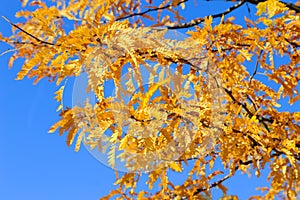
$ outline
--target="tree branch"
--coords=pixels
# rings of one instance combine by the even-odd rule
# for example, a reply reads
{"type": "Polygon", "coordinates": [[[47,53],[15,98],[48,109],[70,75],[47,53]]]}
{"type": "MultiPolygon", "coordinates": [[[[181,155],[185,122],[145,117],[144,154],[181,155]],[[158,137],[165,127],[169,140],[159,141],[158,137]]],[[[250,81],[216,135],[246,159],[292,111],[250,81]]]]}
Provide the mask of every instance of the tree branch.
{"type": "MultiPolygon", "coordinates": [[[[285,2],[281,1],[278,1],[283,4],[288,8],[291,10],[293,10],[297,13],[300,13],[300,7],[295,5],[295,4],[285,2]]],[[[255,5],[257,5],[259,3],[267,1],[265,0],[245,0],[245,1],[255,5]]]]}
{"type": "MultiPolygon", "coordinates": [[[[234,174],[231,173],[227,175],[221,179],[211,184],[209,187],[205,188],[199,188],[195,191],[193,195],[195,196],[196,195],[204,191],[206,191],[217,186],[234,175],[234,174]]],[[[253,160],[249,160],[244,162],[240,160],[239,163],[240,164],[235,167],[235,170],[238,170],[239,166],[242,165],[248,165],[253,163],[253,160]]],[[[279,153],[275,153],[269,156],[272,158],[280,155],[282,154],[279,153]]],[[[261,158],[260,161],[262,160],[261,158]]]]}
{"type": "Polygon", "coordinates": [[[226,180],[233,176],[233,174],[229,174],[227,175],[221,179],[211,184],[209,187],[205,188],[198,188],[194,194],[193,194],[194,196],[202,192],[210,189],[217,186],[226,180]]]}
{"type": "Polygon", "coordinates": [[[259,57],[260,58],[263,51],[264,50],[261,50],[257,58],[257,61],[256,62],[254,71],[250,78],[250,85],[252,81],[252,80],[257,73],[259,61],[259,57]]]}
{"type": "MultiPolygon", "coordinates": [[[[189,65],[196,70],[201,70],[200,68],[194,65],[189,61],[188,60],[176,55],[176,57],[175,58],[169,57],[165,57],[166,60],[173,63],[178,64],[180,63],[189,65]]],[[[247,106],[247,104],[240,102],[234,97],[232,91],[226,88],[222,89],[227,93],[234,103],[238,103],[237,104],[242,106],[242,108],[246,111],[250,118],[255,114],[251,112],[247,106]]],[[[266,129],[269,133],[271,131],[268,126],[267,123],[271,123],[271,125],[274,121],[274,119],[261,116],[262,115],[257,115],[258,120],[266,129]]],[[[158,56],[156,51],[154,50],[151,52],[145,52],[141,49],[134,51],[140,56],[142,56],[147,59],[147,57],[150,58],[157,58],[158,56]]],[[[251,135],[247,134],[246,136],[250,139],[254,146],[260,146],[266,148],[270,147],[268,146],[266,147],[261,143],[255,140],[251,135]]],[[[203,120],[204,121],[201,120],[202,125],[207,128],[214,128],[221,129],[218,127],[214,127],[210,126],[207,122],[203,120]]],[[[247,96],[248,100],[254,105],[255,109],[259,109],[257,107],[249,96],[247,96]]],[[[239,133],[243,133],[242,132],[236,129],[232,129],[233,132],[239,133]]],[[[281,154],[285,154],[284,153],[279,151],[274,148],[273,149],[273,150],[281,154]]],[[[300,158],[296,155],[292,155],[298,160],[300,158]]],[[[183,118],[184,119],[185,118],[177,114],[177,117],[183,118]]],[[[281,141],[276,138],[272,138],[275,140],[281,141]]],[[[191,158],[191,160],[195,159],[197,158],[191,158]]],[[[175,160],[178,161],[184,161],[182,160],[175,160]]],[[[172,115],[172,112],[168,114],[172,115]]]]}
{"type": "MultiPolygon", "coordinates": [[[[174,26],[166,27],[169,29],[179,29],[192,27],[201,23],[204,21],[204,18],[197,18],[199,19],[195,19],[190,22],[182,24],[179,24],[174,26]]],[[[217,14],[211,15],[212,18],[219,18],[223,16],[224,15],[229,14],[229,13],[243,5],[246,1],[243,0],[239,2],[226,10],[222,12],[217,14]]]]}
{"type": "MultiPolygon", "coordinates": [[[[149,9],[145,11],[137,13],[133,13],[125,16],[123,17],[118,18],[114,21],[118,21],[126,19],[132,17],[137,16],[141,16],[150,12],[161,10],[163,10],[171,7],[175,5],[172,5],[172,3],[170,4],[168,4],[162,7],[152,8],[149,9]]],[[[174,6],[176,7],[183,3],[187,2],[189,0],[183,0],[179,2],[174,6]]]]}
{"type": "MultiPolygon", "coordinates": [[[[219,18],[228,14],[234,10],[240,7],[245,3],[247,2],[252,4],[257,5],[258,3],[266,1],[267,0],[241,0],[236,4],[229,8],[223,12],[216,14],[210,16],[213,18],[219,18]]],[[[166,27],[169,29],[176,29],[187,28],[192,27],[201,23],[204,21],[204,18],[197,18],[188,23],[180,24],[174,26],[166,27]]],[[[282,3],[288,8],[291,10],[293,10],[297,13],[300,13],[300,7],[295,5],[295,4],[283,2],[284,1],[279,1],[282,3]]]]}
{"type": "Polygon", "coordinates": [[[33,35],[26,31],[20,27],[13,23],[8,19],[4,16],[1,17],[6,21],[12,26],[18,29],[32,38],[43,44],[51,45],[55,46],[56,44],[50,42],[44,41],[33,35]]]}
{"type": "Polygon", "coordinates": [[[296,13],[300,13],[300,7],[295,5],[296,4],[288,3],[280,1],[281,3],[286,4],[284,5],[290,9],[290,10],[294,10],[296,13]]]}
{"type": "Polygon", "coordinates": [[[297,43],[290,40],[286,38],[284,38],[286,42],[287,42],[293,46],[293,47],[298,48],[300,47],[300,44],[297,44],[297,43]]]}
{"type": "MultiPolygon", "coordinates": [[[[254,115],[248,108],[246,104],[244,103],[242,103],[236,100],[232,93],[233,92],[227,89],[225,87],[224,90],[229,96],[233,101],[234,102],[238,104],[238,105],[242,105],[242,108],[246,111],[250,118],[254,115]]],[[[270,129],[269,129],[267,124],[265,123],[266,121],[272,123],[273,123],[274,120],[260,116],[261,115],[257,115],[257,119],[258,119],[260,123],[262,123],[268,132],[270,132],[270,129]]]]}

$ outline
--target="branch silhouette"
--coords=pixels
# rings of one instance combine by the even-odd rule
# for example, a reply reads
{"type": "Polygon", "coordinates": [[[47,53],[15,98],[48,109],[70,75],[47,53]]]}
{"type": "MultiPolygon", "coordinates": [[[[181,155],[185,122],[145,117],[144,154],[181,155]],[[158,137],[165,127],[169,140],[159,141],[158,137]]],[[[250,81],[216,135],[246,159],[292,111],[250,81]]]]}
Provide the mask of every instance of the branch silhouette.
{"type": "MultiPolygon", "coordinates": [[[[123,17],[117,18],[116,21],[118,21],[130,18],[131,17],[137,16],[141,16],[150,12],[162,10],[169,8],[175,5],[170,4],[168,4],[162,7],[152,8],[151,8],[147,10],[142,12],[134,13],[127,15],[123,17]]],[[[185,0],[181,1],[174,6],[176,7],[183,3],[187,2],[189,0],[185,0]]]]}
{"type": "MultiPolygon", "coordinates": [[[[246,3],[248,3],[256,5],[261,2],[265,2],[267,0],[241,0],[236,4],[230,7],[226,10],[220,13],[209,15],[213,18],[221,18],[224,14],[224,16],[230,13],[240,7],[246,3]]],[[[203,22],[205,18],[206,17],[201,17],[203,18],[198,18],[194,19],[187,23],[178,24],[173,26],[167,26],[167,29],[178,29],[189,28],[197,25],[203,22]]],[[[142,12],[134,13],[116,19],[116,21],[124,20],[125,19],[136,16],[141,16],[150,12],[152,12],[169,8],[173,6],[175,6],[171,4],[162,7],[152,8],[142,12]]],[[[297,13],[300,13],[300,7],[292,3],[289,3],[281,1],[279,2],[285,5],[285,6],[291,10],[293,10],[297,13]]],[[[179,2],[175,7],[179,5],[188,1],[189,0],[184,0],[180,2],[179,2]]],[[[230,2],[230,0],[229,0],[225,0],[223,1],[230,2]]],[[[208,1],[212,1],[210,0],[205,0],[208,1]]]]}
{"type": "Polygon", "coordinates": [[[43,44],[51,45],[55,46],[56,45],[58,45],[50,42],[44,41],[33,35],[28,32],[20,27],[13,23],[7,18],[4,16],[1,17],[6,21],[12,26],[18,29],[32,38],[39,42],[43,44]]]}
{"type": "MultiPolygon", "coordinates": [[[[195,19],[190,22],[167,27],[169,29],[176,29],[189,28],[199,24],[203,22],[205,18],[205,17],[203,18],[199,18],[195,19]]],[[[222,17],[222,16],[230,13],[234,10],[242,6],[246,1],[241,1],[239,2],[226,10],[223,12],[217,14],[211,15],[209,15],[213,18],[218,18],[222,17]]]]}

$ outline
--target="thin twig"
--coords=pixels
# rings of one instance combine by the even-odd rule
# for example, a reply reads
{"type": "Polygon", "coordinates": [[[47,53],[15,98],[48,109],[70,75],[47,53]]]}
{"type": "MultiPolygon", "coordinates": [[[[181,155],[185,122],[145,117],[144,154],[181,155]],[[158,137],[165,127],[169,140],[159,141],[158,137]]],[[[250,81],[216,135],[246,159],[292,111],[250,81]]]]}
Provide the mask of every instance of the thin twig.
{"type": "MultiPolygon", "coordinates": [[[[239,105],[241,105],[244,110],[246,111],[250,118],[253,116],[255,115],[250,111],[245,103],[242,103],[235,99],[235,98],[232,93],[232,91],[231,91],[226,88],[224,88],[224,90],[230,97],[233,101],[239,105]]],[[[270,131],[270,130],[268,126],[265,122],[265,121],[273,123],[273,120],[271,119],[266,118],[259,115],[257,115],[257,118],[259,122],[263,124],[263,125],[269,133],[270,131]]]]}
{"type": "MultiPolygon", "coordinates": [[[[166,5],[162,7],[152,8],[142,12],[136,13],[134,13],[127,15],[123,17],[118,18],[114,21],[118,21],[126,19],[132,17],[137,16],[141,16],[150,12],[166,9],[171,7],[175,5],[169,4],[166,5]]],[[[174,6],[176,7],[183,3],[187,2],[189,0],[184,0],[179,2],[174,6]]]]}
{"type": "Polygon", "coordinates": [[[9,49],[5,51],[0,54],[0,57],[10,52],[13,52],[19,50],[21,48],[17,49],[9,49]]]}
{"type": "MultiPolygon", "coordinates": [[[[284,1],[278,1],[283,4],[288,8],[291,10],[293,10],[297,13],[300,13],[300,7],[292,3],[282,2],[284,1]]],[[[248,2],[252,4],[258,5],[256,4],[267,1],[265,0],[245,0],[248,2]]]]}
{"type": "Polygon", "coordinates": [[[256,64],[255,65],[255,69],[251,77],[250,78],[250,85],[252,81],[252,80],[257,73],[258,68],[259,60],[263,51],[264,50],[261,50],[257,58],[256,64]]]}
{"type": "Polygon", "coordinates": [[[286,42],[290,43],[291,45],[297,48],[299,48],[300,46],[300,44],[298,44],[295,42],[288,40],[290,39],[284,38],[286,42]]]}
{"type": "MultiPolygon", "coordinates": [[[[204,191],[206,191],[217,186],[234,175],[234,174],[231,173],[227,175],[221,179],[211,184],[209,187],[205,188],[199,188],[195,191],[193,195],[195,196],[196,195],[204,191]]],[[[249,160],[244,162],[240,160],[239,163],[239,165],[235,166],[235,170],[238,170],[240,165],[248,165],[253,163],[253,160],[249,160]]],[[[273,158],[278,156],[282,154],[283,153],[273,153],[275,154],[271,154],[270,157],[273,158]]],[[[258,160],[260,161],[263,159],[258,160]]]]}
{"type": "Polygon", "coordinates": [[[56,44],[50,42],[44,41],[33,35],[26,31],[20,27],[13,23],[8,19],[4,16],[2,16],[3,19],[9,23],[9,24],[18,29],[32,38],[33,38],[39,42],[43,44],[51,45],[55,46],[56,44]]]}
{"type": "Polygon", "coordinates": [[[252,104],[255,110],[256,111],[257,111],[257,107],[255,103],[249,95],[247,93],[247,98],[252,104]]]}
{"type": "Polygon", "coordinates": [[[226,180],[233,176],[233,174],[229,174],[227,175],[221,179],[211,184],[209,187],[205,188],[199,188],[194,192],[193,196],[194,196],[202,192],[210,189],[217,186],[226,180]]]}
{"type": "MultiPolygon", "coordinates": [[[[204,22],[204,18],[197,18],[199,19],[195,19],[190,22],[182,24],[174,25],[176,26],[170,26],[166,28],[170,29],[176,29],[187,28],[192,27],[201,23],[204,22]]],[[[212,18],[219,18],[223,16],[224,15],[229,14],[229,13],[243,5],[245,2],[244,0],[239,2],[233,6],[222,12],[217,14],[211,15],[212,18]]]]}

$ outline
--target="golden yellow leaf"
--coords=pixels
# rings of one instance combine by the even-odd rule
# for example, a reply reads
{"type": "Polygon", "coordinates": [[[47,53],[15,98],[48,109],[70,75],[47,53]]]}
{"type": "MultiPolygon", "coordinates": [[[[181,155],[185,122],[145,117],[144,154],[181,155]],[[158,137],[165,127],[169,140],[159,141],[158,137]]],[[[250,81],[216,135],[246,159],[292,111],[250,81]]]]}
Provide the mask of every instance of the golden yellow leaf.
{"type": "MultiPolygon", "coordinates": [[[[299,175],[298,159],[300,139],[299,114],[287,106],[284,98],[288,97],[291,104],[299,102],[299,29],[300,25],[297,5],[290,2],[286,3],[276,0],[256,1],[258,18],[251,20],[244,18],[246,25],[235,19],[243,2],[221,13],[184,19],[185,0],[168,0],[158,3],[154,1],[108,0],[58,0],[48,5],[42,1],[31,1],[32,8],[20,11],[15,16],[23,18],[15,24],[6,20],[12,27],[12,36],[6,37],[0,34],[0,40],[13,47],[2,54],[14,51],[8,62],[10,68],[15,59],[24,63],[16,79],[34,78],[34,84],[43,79],[59,84],[62,80],[87,74],[87,91],[96,94],[94,106],[87,103],[82,107],[64,108],[63,103],[64,86],[59,87],[54,97],[60,104],[57,109],[60,113],[60,120],[49,129],[49,134],[57,131],[60,136],[66,133],[67,146],[75,145],[75,151],[79,151],[82,142],[95,151],[108,152],[107,161],[113,169],[116,165],[116,159],[121,159],[131,172],[124,172],[124,176],[116,181],[119,187],[104,198],[161,199],[171,199],[175,198],[198,199],[204,195],[211,196],[210,191],[217,186],[226,194],[227,190],[219,181],[225,176],[235,176],[238,170],[249,174],[253,172],[257,175],[265,172],[264,167],[269,166],[270,172],[269,177],[270,183],[264,199],[276,199],[279,194],[288,199],[296,199],[296,194],[300,189],[298,185],[299,175]],[[135,171],[146,170],[148,190],[140,191],[138,186],[142,182],[135,171]],[[175,186],[170,177],[169,170],[174,171],[185,177],[184,181],[175,186]],[[178,41],[179,32],[174,30],[178,29],[189,34],[178,41]],[[213,165],[216,160],[220,161],[224,165],[213,165]],[[195,195],[200,187],[205,191],[195,195]],[[110,136],[103,137],[107,130],[110,136]],[[223,171],[230,171],[220,177],[223,171]],[[113,83],[113,90],[108,84],[113,83]],[[142,68],[147,70],[146,76],[142,68]]],[[[223,199],[238,199],[235,196],[225,196],[223,199]]],[[[23,7],[30,1],[22,0],[23,7]]]]}
{"type": "Polygon", "coordinates": [[[179,165],[176,161],[175,163],[174,161],[170,163],[170,168],[175,171],[178,172],[182,172],[182,168],[181,165],[179,165]]]}

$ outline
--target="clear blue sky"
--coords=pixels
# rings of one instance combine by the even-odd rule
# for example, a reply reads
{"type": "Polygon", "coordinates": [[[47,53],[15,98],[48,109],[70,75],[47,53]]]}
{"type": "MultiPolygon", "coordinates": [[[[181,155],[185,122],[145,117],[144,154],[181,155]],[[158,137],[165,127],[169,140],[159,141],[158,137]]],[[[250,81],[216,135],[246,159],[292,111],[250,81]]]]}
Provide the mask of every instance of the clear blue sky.
{"type": "MultiPolygon", "coordinates": [[[[33,86],[32,81],[26,78],[22,81],[15,81],[14,79],[21,66],[21,60],[16,62],[11,70],[8,69],[7,62],[10,54],[0,57],[0,89],[1,93],[0,104],[2,108],[0,114],[0,200],[15,200],[20,199],[29,200],[94,200],[104,195],[108,194],[110,190],[114,188],[113,183],[115,179],[114,171],[102,164],[90,155],[87,150],[83,148],[77,153],[65,145],[66,137],[59,137],[58,134],[48,134],[49,127],[59,119],[58,115],[55,111],[58,105],[53,98],[56,89],[55,84],[42,80],[38,85],[33,86]]],[[[248,175],[239,175],[239,172],[237,176],[225,182],[225,185],[229,187],[228,194],[238,195],[243,199],[255,194],[260,194],[254,188],[264,185],[267,174],[263,174],[261,179],[254,178],[248,179],[248,175]]],[[[203,16],[209,13],[216,13],[228,8],[232,4],[220,1],[210,2],[199,3],[197,7],[187,7],[186,12],[190,18],[197,16],[203,16]]],[[[21,9],[19,0],[12,0],[8,1],[2,0],[0,4],[0,14],[5,16],[14,22],[19,22],[14,16],[15,12],[21,9]]],[[[0,18],[0,31],[4,35],[10,35],[11,26],[0,18]]],[[[243,15],[250,17],[247,11],[247,7],[244,6],[231,14],[238,16],[237,21],[243,20],[243,15]]],[[[0,53],[8,49],[8,45],[0,42],[0,53]]],[[[67,92],[65,96],[67,102],[71,102],[71,93],[67,92]]],[[[67,85],[69,92],[72,88],[72,80],[67,85]]],[[[220,197],[221,192],[215,192],[214,198],[220,197]]],[[[250,14],[254,17],[254,11],[250,14]]],[[[250,5],[252,11],[255,9],[250,5]]],[[[175,174],[172,178],[176,178],[175,174]]]]}

